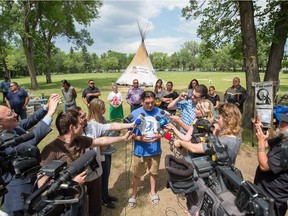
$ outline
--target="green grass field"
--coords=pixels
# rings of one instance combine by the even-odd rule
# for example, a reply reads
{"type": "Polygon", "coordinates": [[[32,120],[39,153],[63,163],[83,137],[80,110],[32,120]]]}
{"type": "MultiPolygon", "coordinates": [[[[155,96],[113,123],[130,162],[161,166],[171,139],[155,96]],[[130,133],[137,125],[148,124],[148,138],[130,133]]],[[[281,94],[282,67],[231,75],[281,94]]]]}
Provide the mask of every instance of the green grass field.
{"type": "MultiPolygon", "coordinates": [[[[111,92],[111,86],[122,73],[86,73],[84,74],[73,74],[53,75],[52,78],[53,83],[49,84],[46,84],[45,76],[38,76],[37,78],[40,88],[41,89],[35,91],[29,90],[30,95],[40,96],[42,92],[48,98],[51,93],[56,93],[61,94],[60,90],[61,86],[60,82],[63,78],[69,81],[75,88],[77,92],[77,105],[80,106],[87,111],[86,107],[82,101],[82,92],[87,86],[88,79],[94,79],[96,86],[100,89],[101,93],[100,99],[107,103],[105,104],[108,107],[107,95],[111,92]]],[[[221,72],[158,72],[156,77],[163,79],[164,82],[171,81],[174,83],[174,88],[179,93],[187,90],[188,85],[193,78],[198,79],[199,83],[204,84],[208,87],[211,85],[215,86],[216,92],[220,95],[221,101],[223,98],[223,94],[226,89],[231,86],[233,77],[240,77],[242,86],[246,87],[245,78],[245,73],[221,72]],[[207,82],[210,78],[211,83],[207,82]]],[[[288,86],[283,84],[287,83],[288,78],[288,74],[280,74],[281,85],[278,94],[285,94],[288,90],[288,86]]],[[[41,148],[57,136],[57,131],[54,123],[52,123],[53,131],[41,142],[39,147],[41,148]]],[[[30,77],[24,77],[22,78],[12,79],[12,81],[16,81],[19,85],[28,89],[30,88],[30,77]]],[[[244,137],[244,142],[250,143],[251,137],[252,137],[251,132],[245,130],[244,137]]],[[[125,98],[128,88],[125,86],[120,86],[119,90],[125,98]]],[[[123,103],[124,109],[124,114],[125,116],[129,115],[129,107],[126,102],[123,103]]],[[[63,109],[63,103],[60,104],[58,109],[59,111],[63,109]]],[[[105,115],[108,120],[108,109],[105,115]]],[[[152,90],[152,87],[144,89],[152,90]]],[[[262,79],[265,74],[261,74],[262,79]]],[[[56,115],[54,117],[55,120],[56,115]]]]}

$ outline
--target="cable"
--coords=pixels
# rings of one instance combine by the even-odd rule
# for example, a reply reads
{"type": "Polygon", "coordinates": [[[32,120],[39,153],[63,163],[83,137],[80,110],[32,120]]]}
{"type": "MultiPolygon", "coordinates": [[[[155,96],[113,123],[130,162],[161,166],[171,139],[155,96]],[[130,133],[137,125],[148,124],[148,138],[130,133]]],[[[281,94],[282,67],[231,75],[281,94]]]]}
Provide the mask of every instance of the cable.
{"type": "MultiPolygon", "coordinates": [[[[128,161],[127,163],[128,157],[128,151],[127,147],[128,145],[128,141],[125,142],[125,164],[126,180],[126,195],[127,199],[129,197],[130,181],[130,171],[132,164],[132,157],[134,149],[134,139],[132,142],[132,148],[130,158],[130,163],[128,168],[127,169],[128,161]]],[[[125,205],[125,214],[126,216],[126,211],[127,205],[125,205]]]]}

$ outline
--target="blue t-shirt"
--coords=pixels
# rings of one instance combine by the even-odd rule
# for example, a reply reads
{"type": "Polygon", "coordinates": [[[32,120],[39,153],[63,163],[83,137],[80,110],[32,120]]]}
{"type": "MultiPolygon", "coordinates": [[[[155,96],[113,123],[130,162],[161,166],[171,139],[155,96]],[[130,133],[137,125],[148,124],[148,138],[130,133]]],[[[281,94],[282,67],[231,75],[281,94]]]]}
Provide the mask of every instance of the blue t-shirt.
{"type": "MultiPolygon", "coordinates": [[[[157,107],[154,107],[153,110],[149,111],[144,110],[142,106],[132,112],[133,117],[132,121],[134,121],[138,118],[141,113],[145,114],[144,121],[142,121],[140,125],[136,127],[134,133],[138,136],[145,134],[148,136],[151,136],[155,133],[153,132],[158,133],[157,130],[160,126],[159,122],[156,119],[157,116],[162,117],[164,116],[161,113],[162,110],[157,107]]],[[[151,143],[148,143],[135,140],[134,149],[134,155],[140,156],[149,156],[161,154],[162,150],[161,149],[161,141],[160,139],[155,142],[151,143]]]]}
{"type": "Polygon", "coordinates": [[[21,111],[24,104],[25,104],[25,100],[28,96],[28,94],[23,88],[19,87],[17,92],[8,91],[7,98],[10,104],[11,109],[14,109],[15,112],[17,112],[21,111]]]}
{"type": "Polygon", "coordinates": [[[3,93],[7,93],[9,90],[10,86],[10,82],[9,81],[5,82],[7,81],[2,81],[0,85],[1,88],[3,93]]]}

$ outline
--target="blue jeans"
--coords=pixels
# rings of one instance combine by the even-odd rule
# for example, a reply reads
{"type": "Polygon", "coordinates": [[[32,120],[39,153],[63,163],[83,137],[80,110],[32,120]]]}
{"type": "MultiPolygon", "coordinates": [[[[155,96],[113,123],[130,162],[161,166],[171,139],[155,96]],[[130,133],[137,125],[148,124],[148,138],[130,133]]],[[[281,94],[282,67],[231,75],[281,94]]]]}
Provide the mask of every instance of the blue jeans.
{"type": "Polygon", "coordinates": [[[64,111],[71,107],[75,108],[76,107],[76,103],[72,103],[74,104],[64,104],[64,111]]]}
{"type": "Polygon", "coordinates": [[[101,187],[102,195],[102,200],[104,203],[108,203],[109,201],[109,194],[108,190],[109,184],[109,179],[111,167],[111,162],[112,158],[111,155],[105,155],[105,161],[101,162],[103,171],[101,185],[102,183],[102,189],[101,187]]]}
{"type": "MultiPolygon", "coordinates": [[[[86,188],[85,191],[82,198],[80,199],[78,203],[75,203],[71,204],[71,206],[70,210],[69,210],[67,215],[70,216],[85,216],[89,215],[87,213],[86,205],[87,203],[86,195],[87,197],[86,188]]],[[[83,187],[87,188],[85,186],[83,187]]]]}
{"type": "Polygon", "coordinates": [[[18,121],[20,116],[21,119],[26,119],[27,117],[26,108],[19,110],[15,110],[14,108],[14,110],[17,115],[17,119],[18,121]]]}

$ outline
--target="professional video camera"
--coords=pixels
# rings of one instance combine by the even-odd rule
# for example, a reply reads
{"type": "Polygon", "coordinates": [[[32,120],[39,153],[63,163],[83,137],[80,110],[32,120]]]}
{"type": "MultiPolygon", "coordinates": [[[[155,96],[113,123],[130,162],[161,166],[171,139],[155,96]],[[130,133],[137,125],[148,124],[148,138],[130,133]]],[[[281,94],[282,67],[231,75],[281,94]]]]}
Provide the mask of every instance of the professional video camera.
{"type": "Polygon", "coordinates": [[[34,134],[30,133],[24,134],[20,136],[16,136],[16,134],[6,131],[2,131],[0,134],[0,197],[7,193],[6,185],[4,181],[1,176],[10,174],[16,178],[23,178],[33,176],[35,176],[40,167],[38,157],[40,153],[37,147],[23,143],[29,140],[34,138],[34,134]]]}
{"type": "Polygon", "coordinates": [[[48,177],[45,183],[38,189],[25,199],[24,210],[26,215],[34,215],[49,216],[60,215],[68,211],[73,203],[78,203],[82,199],[84,192],[84,188],[80,185],[72,180],[75,176],[79,174],[85,170],[89,167],[94,171],[98,166],[96,159],[96,152],[93,150],[89,150],[70,165],[66,169],[67,163],[59,160],[55,160],[46,165],[41,168],[39,172],[40,176],[38,179],[44,176],[48,177]]]}
{"type": "Polygon", "coordinates": [[[248,181],[244,181],[240,171],[230,162],[229,156],[226,148],[213,133],[214,128],[206,119],[199,119],[194,126],[198,131],[196,136],[204,136],[206,133],[206,142],[209,147],[204,155],[194,158],[189,155],[182,159],[168,154],[165,159],[165,166],[169,176],[168,181],[168,185],[175,194],[189,194],[192,196],[187,196],[187,205],[189,207],[195,204],[188,197],[199,198],[197,205],[200,208],[200,215],[210,216],[235,215],[255,215],[259,216],[266,215],[275,215],[273,208],[274,200],[268,197],[263,190],[254,184],[248,181]]]}

